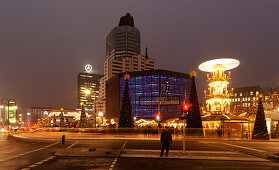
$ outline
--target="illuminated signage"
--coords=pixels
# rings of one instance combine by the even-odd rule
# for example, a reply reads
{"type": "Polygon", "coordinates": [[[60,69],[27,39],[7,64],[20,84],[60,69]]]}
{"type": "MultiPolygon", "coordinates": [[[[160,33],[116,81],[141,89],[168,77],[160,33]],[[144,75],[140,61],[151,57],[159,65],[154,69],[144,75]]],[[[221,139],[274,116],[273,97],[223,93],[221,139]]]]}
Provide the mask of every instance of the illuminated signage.
{"type": "Polygon", "coordinates": [[[89,73],[92,72],[93,68],[92,65],[88,64],[86,64],[85,67],[85,71],[89,73]]]}
{"type": "MultiPolygon", "coordinates": [[[[140,97],[139,100],[139,105],[159,105],[159,96],[149,96],[145,97],[140,97]]],[[[179,105],[180,103],[180,96],[162,96],[161,99],[161,105],[179,105]]]]}

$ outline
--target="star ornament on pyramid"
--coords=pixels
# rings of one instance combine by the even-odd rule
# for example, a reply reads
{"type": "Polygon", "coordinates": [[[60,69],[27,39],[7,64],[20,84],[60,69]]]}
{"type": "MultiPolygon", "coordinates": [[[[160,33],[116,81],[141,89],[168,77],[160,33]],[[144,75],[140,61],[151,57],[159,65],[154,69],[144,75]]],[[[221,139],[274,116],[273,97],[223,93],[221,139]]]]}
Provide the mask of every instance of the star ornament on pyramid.
{"type": "Polygon", "coordinates": [[[190,74],[190,77],[196,77],[197,75],[198,74],[194,71],[193,70],[190,74]]]}
{"type": "Polygon", "coordinates": [[[259,94],[258,96],[259,98],[263,98],[263,94],[259,94]]]}
{"type": "Polygon", "coordinates": [[[126,73],[124,76],[124,78],[125,80],[130,79],[130,75],[126,73]]]}

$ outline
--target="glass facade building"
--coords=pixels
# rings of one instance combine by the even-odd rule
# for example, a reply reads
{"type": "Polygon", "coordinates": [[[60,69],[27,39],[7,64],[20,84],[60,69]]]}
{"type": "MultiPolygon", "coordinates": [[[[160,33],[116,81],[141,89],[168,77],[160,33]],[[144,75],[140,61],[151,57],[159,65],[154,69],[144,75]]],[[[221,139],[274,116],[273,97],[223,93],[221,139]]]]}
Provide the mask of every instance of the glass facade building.
{"type": "MultiPolygon", "coordinates": [[[[130,78],[128,81],[131,99],[133,116],[139,118],[154,119],[159,111],[159,99],[161,94],[161,109],[160,116],[162,120],[173,118],[178,118],[181,111],[181,106],[187,98],[184,96],[189,94],[187,92],[190,88],[191,81],[188,74],[174,72],[170,71],[162,70],[148,70],[150,71],[128,72],[130,78]]],[[[122,77],[125,73],[118,75],[118,78],[108,83],[109,90],[113,94],[111,86],[118,86],[114,89],[119,91],[119,93],[113,93],[119,95],[113,100],[110,98],[114,96],[108,93],[107,97],[108,99],[107,106],[110,111],[114,112],[115,111],[109,108],[114,104],[108,101],[114,101],[120,104],[117,108],[118,108],[120,112],[125,84],[126,80],[122,77]]],[[[114,114],[115,116],[120,114],[114,114]]],[[[109,116],[110,112],[107,113],[109,116]]]]}
{"type": "Polygon", "coordinates": [[[83,102],[85,107],[85,110],[92,113],[94,110],[95,100],[97,100],[99,93],[99,87],[100,85],[99,80],[104,76],[102,75],[86,73],[79,73],[78,76],[78,91],[77,89],[78,95],[77,108],[81,108],[80,105],[81,102],[83,102]],[[90,91],[90,94],[86,94],[85,91],[88,90],[90,91]]]}

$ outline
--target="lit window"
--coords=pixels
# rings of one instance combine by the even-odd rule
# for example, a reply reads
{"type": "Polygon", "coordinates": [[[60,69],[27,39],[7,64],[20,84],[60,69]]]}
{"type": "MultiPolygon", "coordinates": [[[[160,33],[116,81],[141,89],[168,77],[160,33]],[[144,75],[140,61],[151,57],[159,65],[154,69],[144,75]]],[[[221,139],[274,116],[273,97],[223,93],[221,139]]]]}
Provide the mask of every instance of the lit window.
{"type": "Polygon", "coordinates": [[[242,96],[242,93],[241,93],[238,95],[242,96]]]}
{"type": "Polygon", "coordinates": [[[240,98],[238,98],[238,101],[240,101],[240,98]]]}
{"type": "Polygon", "coordinates": [[[232,99],[232,102],[234,102],[234,99],[232,99]]]}
{"type": "Polygon", "coordinates": [[[234,96],[237,97],[237,93],[235,93],[234,96]]]}
{"type": "Polygon", "coordinates": [[[247,101],[247,97],[245,97],[245,101],[247,101]]]}
{"type": "Polygon", "coordinates": [[[259,95],[259,91],[256,91],[256,95],[259,95]]]}
{"type": "Polygon", "coordinates": [[[253,91],[252,92],[251,90],[250,95],[253,96],[253,91]]]}
{"type": "Polygon", "coordinates": [[[248,101],[250,101],[250,99],[252,98],[248,97],[248,101]]]}
{"type": "Polygon", "coordinates": [[[254,98],[253,96],[253,100],[256,100],[255,96],[254,98]]]}

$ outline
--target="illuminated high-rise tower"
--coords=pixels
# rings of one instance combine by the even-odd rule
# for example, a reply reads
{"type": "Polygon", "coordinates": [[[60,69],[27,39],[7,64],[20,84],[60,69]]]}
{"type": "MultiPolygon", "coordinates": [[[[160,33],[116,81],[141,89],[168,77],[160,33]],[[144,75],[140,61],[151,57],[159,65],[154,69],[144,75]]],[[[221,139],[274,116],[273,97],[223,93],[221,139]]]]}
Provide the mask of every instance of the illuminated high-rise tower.
{"type": "Polygon", "coordinates": [[[199,69],[202,71],[209,72],[209,74],[207,74],[207,80],[209,83],[208,85],[209,87],[207,91],[205,90],[204,92],[205,98],[208,98],[206,102],[206,106],[207,112],[216,113],[229,113],[230,111],[230,104],[231,100],[230,97],[233,93],[233,87],[229,92],[228,88],[228,84],[229,84],[228,80],[231,79],[230,73],[231,74],[230,70],[228,73],[224,72],[232,69],[235,68],[239,65],[239,61],[235,59],[227,58],[223,58],[221,59],[216,59],[208,61],[205,62],[199,65],[199,69]]]}
{"type": "Polygon", "coordinates": [[[106,60],[104,64],[104,79],[107,80],[120,73],[128,71],[134,71],[151,70],[155,69],[155,60],[150,58],[147,53],[147,48],[146,51],[146,55],[141,55],[140,52],[141,45],[140,40],[140,32],[138,28],[134,26],[134,19],[128,12],[126,15],[121,17],[118,26],[114,27],[106,37],[106,60]]]}
{"type": "Polygon", "coordinates": [[[128,12],[126,15],[121,17],[118,26],[114,27],[106,37],[106,59],[104,65],[104,77],[100,81],[100,94],[98,100],[98,104],[97,102],[98,107],[103,107],[102,112],[105,113],[106,81],[119,74],[119,73],[135,71],[152,70],[156,69],[156,63],[155,59],[150,58],[147,52],[147,47],[146,50],[145,55],[141,55],[140,33],[139,29],[135,26],[133,17],[128,12]]]}

